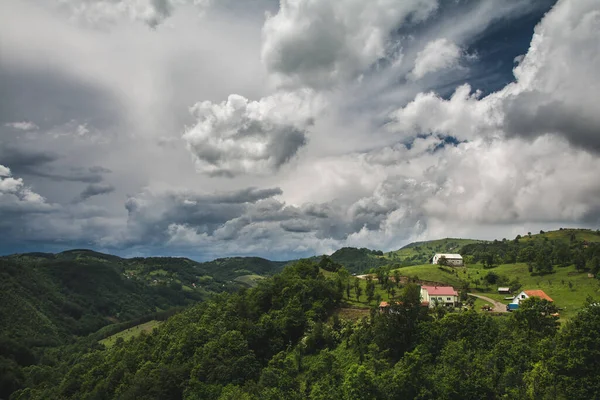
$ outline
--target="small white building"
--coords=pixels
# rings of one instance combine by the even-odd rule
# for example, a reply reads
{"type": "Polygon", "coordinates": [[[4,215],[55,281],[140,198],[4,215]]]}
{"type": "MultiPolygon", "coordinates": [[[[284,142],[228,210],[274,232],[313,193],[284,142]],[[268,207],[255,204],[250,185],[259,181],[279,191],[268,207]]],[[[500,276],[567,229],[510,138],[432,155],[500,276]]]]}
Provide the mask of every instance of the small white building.
{"type": "Polygon", "coordinates": [[[516,296],[515,296],[511,303],[514,304],[519,304],[520,302],[521,301],[531,297],[538,297],[546,300],[553,303],[553,299],[548,296],[543,290],[526,290],[521,292],[516,296]]]}
{"type": "Polygon", "coordinates": [[[448,254],[438,253],[433,256],[432,264],[438,264],[440,258],[444,256],[447,261],[448,266],[462,266],[464,265],[462,256],[459,254],[448,254]]]}
{"type": "Polygon", "coordinates": [[[449,306],[455,306],[459,301],[459,294],[453,287],[449,286],[421,286],[421,301],[429,305],[429,307],[433,307],[438,304],[449,306]]]}

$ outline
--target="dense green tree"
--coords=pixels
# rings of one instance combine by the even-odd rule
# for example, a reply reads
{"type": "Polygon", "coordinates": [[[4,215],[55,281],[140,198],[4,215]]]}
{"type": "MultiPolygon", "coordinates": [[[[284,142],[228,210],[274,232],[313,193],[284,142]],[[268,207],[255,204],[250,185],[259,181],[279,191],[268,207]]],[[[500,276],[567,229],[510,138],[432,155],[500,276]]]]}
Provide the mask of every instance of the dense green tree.
{"type": "Polygon", "coordinates": [[[517,310],[513,313],[516,326],[525,334],[529,336],[546,337],[551,337],[557,332],[559,324],[557,323],[558,317],[554,315],[557,313],[558,309],[552,302],[538,297],[531,297],[521,301],[517,310]]]}

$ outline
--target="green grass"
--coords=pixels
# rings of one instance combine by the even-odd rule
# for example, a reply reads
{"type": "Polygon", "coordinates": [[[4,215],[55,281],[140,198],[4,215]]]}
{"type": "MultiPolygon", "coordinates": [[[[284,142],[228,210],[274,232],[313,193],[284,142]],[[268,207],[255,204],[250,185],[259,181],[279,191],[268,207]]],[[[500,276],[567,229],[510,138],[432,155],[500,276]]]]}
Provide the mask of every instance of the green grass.
{"type": "Polygon", "coordinates": [[[542,276],[529,274],[527,264],[520,263],[516,264],[506,264],[490,269],[485,269],[480,265],[471,265],[454,268],[459,276],[442,271],[435,265],[428,264],[397,269],[401,275],[428,281],[433,281],[458,287],[461,279],[470,282],[472,292],[478,292],[507,305],[511,301],[503,299],[506,295],[497,293],[497,285],[486,287],[481,283],[479,288],[475,286],[474,281],[478,279],[482,280],[487,273],[492,271],[511,280],[517,277],[523,287],[519,290],[541,289],[551,297],[560,309],[561,320],[567,320],[574,316],[583,305],[587,297],[600,298],[600,281],[593,278],[588,278],[587,272],[577,272],[573,266],[562,268],[556,267],[554,273],[542,276]]]}
{"type": "Polygon", "coordinates": [[[439,282],[455,286],[458,286],[460,282],[460,278],[464,279],[461,272],[466,269],[463,267],[458,267],[453,269],[449,267],[444,267],[448,270],[455,270],[458,272],[458,276],[441,270],[438,265],[428,264],[423,264],[421,265],[413,266],[397,269],[400,273],[400,275],[412,278],[417,278],[423,281],[439,282]]]}
{"type": "Polygon", "coordinates": [[[531,238],[527,234],[523,232],[521,240],[525,242],[530,241],[540,241],[548,239],[549,240],[558,240],[568,242],[570,242],[572,234],[575,234],[575,241],[600,242],[600,235],[594,231],[587,229],[564,229],[545,232],[543,234],[538,232],[532,232],[531,238]]]}
{"type": "Polygon", "coordinates": [[[251,275],[246,275],[240,276],[235,279],[236,282],[239,282],[247,285],[251,287],[254,287],[258,285],[258,281],[266,278],[262,276],[255,274],[249,274],[251,275]]]}
{"type": "Polygon", "coordinates": [[[129,328],[115,334],[104,339],[98,342],[102,344],[108,348],[112,347],[116,342],[118,338],[122,338],[126,341],[133,337],[140,335],[143,332],[151,332],[154,328],[159,326],[163,322],[155,320],[153,320],[148,322],[129,328]]]}
{"type": "MultiPolygon", "coordinates": [[[[361,296],[357,299],[356,294],[354,287],[354,279],[358,278],[351,278],[350,280],[351,288],[350,293],[350,297],[348,297],[345,289],[344,292],[343,301],[349,306],[366,308],[378,305],[375,299],[378,293],[381,297],[381,301],[389,301],[392,296],[388,296],[387,291],[383,290],[377,281],[377,280],[374,281],[375,285],[375,290],[374,299],[369,303],[366,295],[366,291],[367,279],[358,279],[362,292],[361,296]]],[[[396,296],[398,296],[402,288],[395,287],[396,296]]]]}
{"type": "Polygon", "coordinates": [[[392,262],[401,263],[422,264],[428,262],[431,257],[436,253],[458,253],[463,246],[474,243],[482,242],[481,240],[450,238],[421,242],[412,243],[398,250],[389,252],[384,254],[384,257],[392,262]]]}

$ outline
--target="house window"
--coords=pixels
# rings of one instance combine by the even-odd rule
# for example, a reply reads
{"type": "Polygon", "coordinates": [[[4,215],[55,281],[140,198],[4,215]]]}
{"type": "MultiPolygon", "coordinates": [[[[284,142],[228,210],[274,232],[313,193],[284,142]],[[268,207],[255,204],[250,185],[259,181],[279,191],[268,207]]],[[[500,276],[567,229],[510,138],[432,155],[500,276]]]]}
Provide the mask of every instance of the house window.
{"type": "Polygon", "coordinates": [[[523,295],[525,294],[521,295],[521,299],[525,299],[525,295],[523,295]]]}
{"type": "Polygon", "coordinates": [[[438,301],[439,299],[441,302],[442,298],[443,297],[438,297],[438,301]]]}
{"type": "Polygon", "coordinates": [[[449,297],[447,297],[447,301],[451,301],[451,298],[449,297]]]}

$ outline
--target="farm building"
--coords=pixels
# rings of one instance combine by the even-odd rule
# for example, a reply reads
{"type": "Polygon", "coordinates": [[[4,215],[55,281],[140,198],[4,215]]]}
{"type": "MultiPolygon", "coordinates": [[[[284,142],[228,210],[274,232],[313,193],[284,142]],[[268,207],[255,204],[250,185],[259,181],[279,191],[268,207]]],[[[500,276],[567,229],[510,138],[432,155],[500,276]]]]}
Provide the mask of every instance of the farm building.
{"type": "Polygon", "coordinates": [[[428,303],[430,307],[434,307],[437,304],[442,304],[448,306],[456,306],[459,301],[459,296],[457,291],[453,287],[447,286],[421,286],[421,299],[423,303],[428,303]]]}
{"type": "Polygon", "coordinates": [[[519,304],[521,300],[524,300],[531,297],[538,297],[550,301],[548,302],[553,302],[553,299],[548,296],[543,290],[526,290],[521,292],[516,296],[515,296],[511,303],[514,304],[519,304]]]}
{"type": "Polygon", "coordinates": [[[446,259],[447,265],[452,266],[463,266],[463,259],[461,255],[459,254],[448,254],[439,253],[435,254],[432,260],[432,264],[438,264],[440,259],[440,258],[444,257],[446,259]]]}
{"type": "Polygon", "coordinates": [[[510,292],[511,292],[509,287],[498,287],[497,290],[499,294],[510,294],[510,292]]]}

